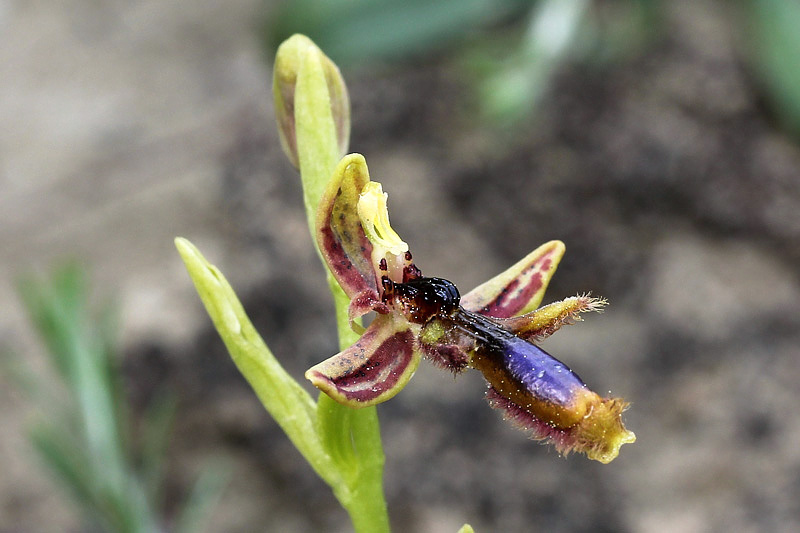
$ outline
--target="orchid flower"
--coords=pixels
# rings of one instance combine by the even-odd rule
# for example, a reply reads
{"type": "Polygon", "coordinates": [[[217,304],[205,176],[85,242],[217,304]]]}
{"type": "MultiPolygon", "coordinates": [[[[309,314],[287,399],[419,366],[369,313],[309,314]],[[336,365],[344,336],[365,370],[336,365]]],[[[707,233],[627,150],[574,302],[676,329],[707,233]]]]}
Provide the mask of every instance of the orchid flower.
{"type": "Polygon", "coordinates": [[[378,182],[371,182],[364,157],[351,153],[340,162],[321,199],[316,218],[317,245],[332,274],[350,300],[349,313],[351,328],[363,333],[357,343],[306,371],[306,378],[337,402],[353,407],[371,406],[392,398],[409,382],[423,357],[457,374],[471,367],[481,372],[488,383],[487,400],[536,439],[550,441],[560,453],[583,452],[590,458],[607,464],[616,457],[622,444],[634,442],[636,436],[625,427],[620,416],[629,404],[620,398],[603,398],[591,390],[572,370],[534,344],[565,325],[580,320],[580,313],[602,309],[606,300],[583,296],[572,297],[537,309],[548,284],[565,250],[559,240],[545,243],[504,272],[462,296],[453,283],[442,278],[424,277],[414,263],[409,249],[389,224],[385,193],[378,182]],[[360,317],[373,310],[376,316],[365,330],[359,326],[360,317]]]}

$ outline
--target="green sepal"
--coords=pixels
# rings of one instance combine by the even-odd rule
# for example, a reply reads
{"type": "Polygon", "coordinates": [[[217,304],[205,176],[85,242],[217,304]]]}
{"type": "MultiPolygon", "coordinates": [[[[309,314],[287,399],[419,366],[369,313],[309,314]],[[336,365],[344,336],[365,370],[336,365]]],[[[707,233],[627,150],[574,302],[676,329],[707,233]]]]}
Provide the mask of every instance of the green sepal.
{"type": "Polygon", "coordinates": [[[276,53],[273,77],[273,91],[280,141],[285,153],[295,167],[300,168],[301,160],[297,146],[303,144],[298,138],[297,131],[302,125],[297,124],[295,109],[302,108],[309,99],[299,104],[295,102],[299,83],[304,83],[311,88],[311,99],[316,104],[329,106],[329,113],[320,113],[317,108],[310,116],[303,112],[304,116],[323,124],[327,123],[327,115],[333,118],[336,143],[320,143],[338,147],[340,157],[347,151],[350,131],[350,106],[348,92],[343,78],[337,66],[306,36],[295,34],[281,44],[276,53]],[[315,78],[312,83],[308,83],[309,73],[311,78],[315,78]],[[307,78],[302,82],[298,82],[303,76],[307,78]]]}
{"type": "Polygon", "coordinates": [[[540,341],[548,337],[563,326],[582,321],[581,314],[589,312],[600,312],[608,304],[605,299],[583,295],[568,298],[542,307],[527,314],[495,320],[501,327],[519,337],[532,342],[540,341]]]}

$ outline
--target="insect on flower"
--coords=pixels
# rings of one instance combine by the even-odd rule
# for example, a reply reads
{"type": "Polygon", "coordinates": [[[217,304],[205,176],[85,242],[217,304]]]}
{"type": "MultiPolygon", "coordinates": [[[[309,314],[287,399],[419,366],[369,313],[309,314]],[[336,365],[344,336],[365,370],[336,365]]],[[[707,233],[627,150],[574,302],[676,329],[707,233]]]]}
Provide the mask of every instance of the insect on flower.
{"type": "Polygon", "coordinates": [[[351,301],[348,315],[355,329],[357,318],[372,310],[377,316],[354,345],[306,371],[306,377],[318,388],[341,403],[357,408],[386,401],[399,392],[413,375],[423,355],[438,366],[459,373],[470,367],[480,371],[489,384],[487,400],[535,438],[551,442],[561,454],[575,450],[604,463],[614,460],[622,444],[634,442],[636,436],[624,427],[620,416],[629,404],[618,398],[603,398],[591,391],[576,373],[532,343],[553,333],[563,325],[579,320],[582,312],[594,311],[606,304],[604,300],[583,296],[573,297],[536,309],[565,249],[559,240],[546,243],[504,272],[461,297],[454,284],[444,279],[424,276],[414,264],[407,246],[389,225],[385,194],[377,182],[370,182],[364,157],[354,153],[342,159],[321,201],[317,217],[317,241],[322,254],[338,282],[351,301]]]}

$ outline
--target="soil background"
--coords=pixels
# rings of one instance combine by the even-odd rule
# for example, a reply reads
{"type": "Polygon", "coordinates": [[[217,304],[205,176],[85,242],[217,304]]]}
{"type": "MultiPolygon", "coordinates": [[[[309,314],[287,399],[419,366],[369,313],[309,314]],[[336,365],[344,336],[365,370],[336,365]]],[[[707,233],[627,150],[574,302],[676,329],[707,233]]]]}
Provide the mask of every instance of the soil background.
{"type": "MultiPolygon", "coordinates": [[[[564,240],[568,251],[548,291],[547,302],[587,291],[610,299],[608,311],[559,332],[544,344],[600,393],[610,392],[633,402],[625,420],[639,439],[609,465],[558,455],[507,426],[485,402],[479,375],[452,376],[424,363],[404,393],[379,408],[386,451],[386,491],[394,530],[446,533],[469,521],[478,532],[800,531],[800,398],[800,144],[782,131],[742,53],[735,17],[726,1],[666,2],[663,36],[639,56],[595,70],[568,64],[561,68],[534,118],[512,133],[493,130],[474,120],[467,83],[444,52],[412,63],[344,69],[353,107],[351,150],[365,154],[373,177],[389,192],[392,222],[425,273],[453,280],[464,293],[550,238],[564,240]]],[[[45,271],[64,257],[77,257],[91,270],[98,297],[113,295],[121,303],[123,350],[121,361],[134,407],[139,409],[164,386],[177,393],[181,405],[172,443],[166,507],[173,508],[203,464],[221,460],[231,471],[231,479],[207,531],[349,532],[346,515],[265,412],[233,366],[203,311],[171,241],[176,234],[189,238],[228,276],[265,339],[293,376],[337,351],[331,305],[305,225],[299,181],[278,147],[270,91],[270,66],[259,48],[258,23],[265,5],[255,0],[195,0],[192,9],[157,0],[80,2],[0,1],[0,336],[4,352],[20,354],[44,375],[44,358],[12,291],[15,276],[31,270],[45,271]]],[[[38,415],[0,374],[0,532],[82,531],[79,513],[49,479],[31,451],[24,434],[38,415]]]]}

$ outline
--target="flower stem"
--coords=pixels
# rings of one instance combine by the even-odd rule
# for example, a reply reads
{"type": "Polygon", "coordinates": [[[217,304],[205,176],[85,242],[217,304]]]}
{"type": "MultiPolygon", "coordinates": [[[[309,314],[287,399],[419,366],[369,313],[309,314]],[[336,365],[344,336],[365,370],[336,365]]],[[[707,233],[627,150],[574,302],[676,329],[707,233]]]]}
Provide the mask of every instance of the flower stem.
{"type": "MultiPolygon", "coordinates": [[[[317,405],[317,429],[322,443],[340,470],[342,483],[331,485],[335,495],[349,514],[356,533],[388,533],[390,529],[382,482],[384,458],[376,407],[354,409],[341,405],[321,392],[317,405]]],[[[319,201],[342,155],[334,115],[335,99],[325,75],[325,57],[316,46],[310,46],[299,61],[294,98],[294,114],[297,152],[310,231],[315,237],[316,213],[319,201]]],[[[329,274],[329,283],[335,304],[340,347],[345,348],[359,339],[350,327],[347,312],[349,300],[335,280],[329,274]]]]}

